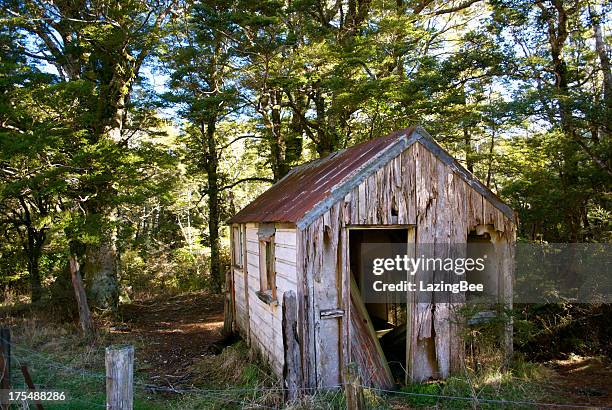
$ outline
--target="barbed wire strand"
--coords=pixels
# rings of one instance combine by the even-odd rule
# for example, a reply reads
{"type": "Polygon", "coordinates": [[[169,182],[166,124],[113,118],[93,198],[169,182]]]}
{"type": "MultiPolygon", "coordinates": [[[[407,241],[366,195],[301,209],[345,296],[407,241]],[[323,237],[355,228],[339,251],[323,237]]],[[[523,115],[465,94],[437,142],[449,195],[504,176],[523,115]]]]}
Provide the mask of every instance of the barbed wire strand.
{"type": "MultiPolygon", "coordinates": [[[[140,387],[148,391],[168,392],[169,393],[203,395],[214,396],[218,398],[226,398],[231,401],[235,402],[237,401],[229,399],[230,396],[235,398],[236,393],[276,392],[278,393],[290,390],[279,386],[267,387],[231,388],[223,389],[179,388],[153,385],[142,381],[134,380],[134,386],[140,387]]],[[[593,408],[594,405],[549,403],[516,400],[494,399],[488,399],[472,397],[407,392],[377,388],[368,386],[360,385],[359,387],[392,395],[435,398],[451,400],[472,401],[494,404],[511,405],[525,405],[547,407],[576,408],[593,408]]],[[[65,365],[50,358],[43,354],[6,340],[0,339],[14,347],[30,353],[44,360],[47,366],[81,375],[99,379],[105,379],[107,375],[65,365]]],[[[321,387],[317,388],[309,387],[303,387],[295,389],[302,392],[328,390],[337,390],[346,384],[341,383],[336,386],[321,387]]]]}
{"type": "MultiPolygon", "coordinates": [[[[547,407],[583,408],[587,408],[591,409],[598,406],[579,404],[565,404],[549,403],[526,401],[522,401],[499,399],[489,399],[457,396],[420,393],[407,392],[383,389],[359,385],[359,387],[385,393],[389,395],[397,395],[421,397],[438,398],[452,400],[475,401],[486,403],[511,405],[515,404],[547,407]]],[[[603,407],[607,409],[610,407],[603,407]]]]}
{"type": "MultiPolygon", "coordinates": [[[[56,402],[63,403],[69,403],[74,401],[85,404],[105,408],[106,405],[90,401],[77,397],[71,397],[66,400],[59,400],[56,402]]],[[[27,368],[27,362],[23,362],[20,360],[18,355],[12,354],[12,358],[18,363],[15,364],[21,368],[25,363],[27,368]]],[[[26,385],[25,379],[21,380],[22,384],[22,388],[25,390],[31,390],[29,386],[26,385]]],[[[45,390],[49,387],[45,384],[44,383],[45,390]]],[[[38,386],[41,386],[40,382],[38,386]]],[[[27,404],[29,409],[29,404],[27,404]]]]}

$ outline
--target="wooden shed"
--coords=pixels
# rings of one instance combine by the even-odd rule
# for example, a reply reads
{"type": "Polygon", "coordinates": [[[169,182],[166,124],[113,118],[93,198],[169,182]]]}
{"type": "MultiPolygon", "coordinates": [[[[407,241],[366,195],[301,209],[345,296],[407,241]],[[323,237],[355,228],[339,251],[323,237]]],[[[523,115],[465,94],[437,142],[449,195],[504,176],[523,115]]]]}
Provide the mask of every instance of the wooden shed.
{"type": "MultiPolygon", "coordinates": [[[[453,303],[437,302],[435,298],[417,303],[407,293],[402,323],[390,318],[393,305],[372,309],[361,300],[354,276],[357,244],[369,239],[405,242],[409,247],[419,243],[466,244],[471,240],[488,241],[496,252],[492,279],[499,289],[499,306],[512,306],[512,264],[515,236],[515,213],[444,150],[421,127],[402,130],[334,153],[296,168],[230,219],[232,248],[231,290],[234,327],[254,349],[259,350],[279,376],[295,370],[285,367],[287,349],[298,349],[298,357],[289,365],[298,367],[297,383],[306,389],[341,385],[347,365],[356,362],[363,383],[387,389],[399,381],[418,381],[444,377],[461,370],[465,358],[461,334],[462,322],[454,318],[456,307],[462,303],[462,294],[453,303]],[[296,323],[296,335],[283,342],[283,297],[288,291],[297,295],[297,310],[286,309],[285,321],[296,323]],[[385,349],[380,334],[392,335],[389,345],[401,345],[401,355],[392,359],[385,349]],[[404,374],[399,376],[391,370],[390,363],[398,361],[404,374]],[[385,321],[385,332],[376,328],[385,321]]],[[[507,324],[499,339],[508,351],[512,349],[511,324],[507,324]]]]}

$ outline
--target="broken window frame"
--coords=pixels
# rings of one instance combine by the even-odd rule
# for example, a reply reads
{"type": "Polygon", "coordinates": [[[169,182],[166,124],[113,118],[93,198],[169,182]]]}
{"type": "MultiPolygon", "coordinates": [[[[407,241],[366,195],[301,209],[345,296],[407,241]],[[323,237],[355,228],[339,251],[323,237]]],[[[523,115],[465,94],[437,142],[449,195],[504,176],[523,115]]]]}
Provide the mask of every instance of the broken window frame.
{"type": "Polygon", "coordinates": [[[275,265],[275,256],[274,247],[275,249],[274,233],[263,235],[260,232],[259,239],[259,269],[260,289],[257,293],[259,299],[268,304],[272,304],[277,303],[276,274],[275,265]]]}

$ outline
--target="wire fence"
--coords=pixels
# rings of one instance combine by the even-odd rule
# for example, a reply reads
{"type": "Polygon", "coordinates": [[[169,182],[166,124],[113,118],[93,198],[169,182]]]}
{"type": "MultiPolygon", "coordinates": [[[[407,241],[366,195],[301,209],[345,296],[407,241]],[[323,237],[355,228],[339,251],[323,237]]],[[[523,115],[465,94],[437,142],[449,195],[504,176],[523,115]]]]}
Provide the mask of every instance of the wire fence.
{"type": "MultiPolygon", "coordinates": [[[[106,375],[100,372],[76,367],[62,363],[43,353],[35,351],[20,344],[0,339],[11,345],[11,388],[15,390],[28,390],[27,383],[21,372],[21,366],[27,366],[38,390],[66,391],[66,402],[44,403],[45,408],[105,408],[105,387],[106,375]]],[[[220,388],[200,388],[193,386],[159,386],[138,378],[134,378],[134,390],[137,401],[135,408],[155,408],[146,401],[161,403],[159,408],[165,408],[162,402],[170,396],[179,396],[174,407],[182,409],[181,400],[194,397],[202,402],[210,401],[221,407],[276,409],[284,406],[282,399],[286,389],[279,385],[271,386],[238,387],[220,388]],[[160,398],[154,395],[165,395],[160,398]]],[[[436,407],[451,402],[465,403],[468,408],[479,407],[485,404],[495,407],[512,408],[602,408],[586,404],[571,404],[485,398],[476,396],[464,396],[410,392],[382,389],[360,384],[356,386],[375,395],[380,400],[373,400],[372,407],[386,407],[385,399],[411,399],[420,398],[436,400],[436,407]]],[[[321,408],[344,408],[345,404],[343,388],[344,384],[334,386],[313,388],[299,388],[299,395],[307,407],[310,405],[321,408]]],[[[22,408],[28,408],[28,403],[22,402],[22,408]]]]}

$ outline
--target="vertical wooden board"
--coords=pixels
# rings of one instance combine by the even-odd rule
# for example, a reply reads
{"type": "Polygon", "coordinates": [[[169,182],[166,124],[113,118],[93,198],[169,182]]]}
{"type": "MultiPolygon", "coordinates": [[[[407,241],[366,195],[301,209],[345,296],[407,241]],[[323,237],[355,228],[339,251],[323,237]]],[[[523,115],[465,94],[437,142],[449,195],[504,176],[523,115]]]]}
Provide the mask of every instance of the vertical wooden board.
{"type": "MultiPolygon", "coordinates": [[[[416,236],[417,252],[419,253],[423,250],[422,245],[428,244],[431,251],[431,245],[435,243],[434,231],[435,223],[435,204],[437,196],[437,184],[431,182],[437,180],[437,170],[435,166],[435,157],[419,143],[413,146],[412,152],[415,166],[416,222],[416,236]]],[[[413,307],[412,322],[411,327],[412,331],[411,338],[413,349],[411,349],[412,370],[411,379],[416,380],[426,380],[431,377],[436,377],[436,363],[427,353],[428,349],[418,349],[418,347],[431,342],[424,340],[432,338],[432,305],[431,294],[420,294],[420,300],[416,301],[413,307]]],[[[431,281],[432,273],[423,271],[420,278],[415,276],[415,280],[431,281]]]]}
{"type": "MultiPolygon", "coordinates": [[[[445,259],[451,257],[450,252],[450,233],[452,213],[452,183],[453,172],[441,161],[435,158],[435,164],[437,176],[437,180],[432,180],[432,184],[437,184],[437,196],[435,204],[435,219],[434,224],[435,247],[434,252],[436,258],[445,259]]],[[[450,305],[446,293],[434,292],[433,299],[435,306],[433,316],[433,320],[435,343],[435,348],[439,377],[445,378],[449,376],[450,366],[450,305]]],[[[441,282],[449,283],[453,280],[446,271],[438,271],[434,271],[434,280],[437,284],[441,282]]]]}
{"type": "Polygon", "coordinates": [[[309,385],[308,360],[308,328],[309,324],[307,310],[307,296],[304,260],[304,233],[301,229],[296,231],[296,261],[297,283],[297,290],[296,294],[297,300],[297,312],[298,316],[297,333],[300,344],[301,370],[302,374],[301,378],[302,382],[302,387],[312,387],[309,385]]]}
{"type": "Polygon", "coordinates": [[[341,268],[340,283],[341,289],[339,307],[344,310],[344,314],[341,319],[341,347],[342,358],[341,362],[343,371],[350,362],[350,326],[349,322],[350,312],[350,277],[349,240],[348,230],[344,225],[345,218],[341,227],[340,252],[341,257],[340,264],[341,268]]]}
{"type": "Polygon", "coordinates": [[[236,259],[234,242],[237,238],[234,238],[234,231],[235,225],[230,225],[229,229],[230,237],[230,272],[228,280],[229,280],[229,291],[231,295],[230,302],[230,307],[232,314],[232,319],[231,328],[235,331],[237,326],[236,321],[237,323],[236,301],[235,270],[234,268],[236,259]]]}
{"type": "MultiPolygon", "coordinates": [[[[405,368],[406,372],[404,382],[407,384],[412,382],[414,369],[413,360],[415,356],[415,348],[413,335],[414,331],[413,327],[414,323],[413,319],[415,302],[415,293],[412,291],[407,291],[406,296],[406,301],[407,307],[406,311],[407,315],[406,320],[406,359],[405,368]]],[[[411,258],[416,258],[416,228],[409,229],[407,239],[407,256],[411,258]]],[[[408,280],[411,281],[414,279],[409,277],[408,280]]],[[[421,355],[416,354],[417,357],[421,355]]]]}
{"type": "Polygon", "coordinates": [[[387,164],[375,173],[375,182],[377,194],[374,199],[376,202],[375,206],[376,210],[376,221],[380,224],[388,224],[389,219],[391,212],[391,205],[389,199],[389,190],[387,187],[386,181],[388,181],[389,175],[388,173],[390,169],[389,164],[387,164]]]}
{"type": "MultiPolygon", "coordinates": [[[[453,244],[453,258],[465,258],[467,251],[467,243],[468,227],[467,223],[468,203],[466,200],[466,190],[467,186],[460,176],[454,173],[451,188],[448,199],[452,198],[452,210],[450,230],[451,234],[450,239],[453,244]]],[[[464,355],[463,328],[461,324],[460,312],[465,302],[465,294],[459,293],[451,296],[450,317],[450,373],[458,374],[462,369],[464,361],[464,355]]]]}
{"type": "Polygon", "coordinates": [[[300,279],[298,291],[301,293],[300,297],[301,303],[297,303],[300,309],[301,319],[303,324],[302,329],[302,359],[304,387],[311,388],[316,387],[316,361],[314,345],[314,322],[312,286],[313,278],[311,260],[311,241],[309,240],[313,234],[313,226],[311,225],[304,230],[298,231],[298,272],[302,272],[302,281],[300,279]]]}
{"type": "Polygon", "coordinates": [[[307,240],[307,249],[306,270],[309,281],[308,288],[310,303],[311,305],[309,311],[311,324],[309,329],[310,337],[310,343],[312,366],[312,374],[314,386],[318,386],[317,373],[318,360],[317,359],[316,332],[317,320],[315,314],[315,309],[316,299],[314,294],[315,282],[315,276],[319,269],[317,249],[320,241],[320,233],[322,233],[320,218],[311,223],[308,235],[305,239],[307,240]]]}
{"type": "MultiPolygon", "coordinates": [[[[416,199],[417,211],[417,250],[423,250],[422,246],[429,246],[428,250],[432,251],[431,247],[435,242],[435,228],[436,224],[435,213],[435,205],[437,198],[437,184],[431,182],[437,180],[437,170],[435,166],[435,159],[427,149],[418,143],[418,148],[414,150],[416,171],[416,189],[417,195],[416,199]]],[[[415,337],[431,337],[431,300],[421,298],[417,305],[417,312],[415,316],[415,337]]],[[[423,271],[421,278],[415,278],[418,280],[430,281],[432,273],[423,271]]]]}
{"type": "Polygon", "coordinates": [[[403,179],[402,170],[402,159],[405,154],[406,150],[398,156],[394,158],[392,162],[393,170],[393,176],[392,181],[395,188],[398,189],[402,187],[402,177],[403,179]]]}
{"type": "Polygon", "coordinates": [[[341,304],[341,308],[345,311],[342,320],[342,328],[343,332],[342,337],[343,365],[347,366],[351,361],[350,339],[351,341],[350,322],[350,268],[349,233],[347,225],[351,224],[352,210],[345,205],[345,209],[341,217],[342,223],[341,228],[342,270],[342,274],[341,279],[342,283],[341,304]]]}
{"type": "Polygon", "coordinates": [[[338,217],[339,211],[339,204],[337,203],[314,223],[320,225],[322,239],[316,242],[316,253],[321,255],[320,267],[314,277],[313,287],[314,293],[314,312],[317,383],[317,387],[327,387],[336,386],[340,383],[341,371],[341,325],[341,318],[321,319],[321,310],[339,309],[340,297],[340,290],[338,266],[339,221],[338,217]]]}
{"type": "Polygon", "coordinates": [[[364,183],[359,184],[358,189],[358,224],[365,224],[367,220],[367,208],[368,200],[367,189],[367,185],[364,181],[364,183]]]}
{"type": "Polygon", "coordinates": [[[401,159],[402,165],[402,187],[403,189],[407,212],[406,217],[406,223],[411,224],[416,224],[417,218],[417,191],[416,180],[417,176],[416,165],[417,153],[419,149],[418,146],[421,144],[414,144],[402,153],[401,159]]]}
{"type": "MultiPolygon", "coordinates": [[[[515,243],[514,231],[498,234],[493,241],[495,251],[498,264],[498,271],[500,276],[499,285],[499,302],[504,309],[512,309],[513,303],[513,284],[515,243]]],[[[501,338],[505,356],[505,362],[508,363],[513,353],[513,326],[511,316],[502,330],[501,338]]]]}
{"type": "Polygon", "coordinates": [[[382,213],[381,217],[382,219],[382,223],[386,224],[397,223],[397,218],[393,223],[392,213],[393,203],[393,170],[392,161],[385,165],[385,173],[381,175],[380,188],[384,202],[382,209],[381,207],[382,213]]]}
{"type": "Polygon", "coordinates": [[[378,208],[379,204],[378,197],[378,191],[376,181],[376,174],[374,174],[369,176],[366,180],[367,184],[367,192],[366,215],[366,224],[378,224],[378,208]]]}
{"type": "Polygon", "coordinates": [[[497,212],[499,212],[497,208],[486,199],[483,198],[483,223],[487,225],[491,225],[495,226],[497,218],[497,212]]]}
{"type": "Polygon", "coordinates": [[[249,283],[248,278],[249,274],[248,261],[247,242],[246,225],[240,225],[243,235],[243,263],[244,297],[245,311],[246,317],[244,321],[245,325],[244,331],[246,336],[246,341],[247,345],[250,345],[250,315],[249,292],[249,283]]]}
{"type": "Polygon", "coordinates": [[[353,191],[351,191],[343,198],[342,205],[342,217],[343,225],[348,224],[350,224],[351,217],[354,205],[353,203],[354,199],[353,191]]]}
{"type": "Polygon", "coordinates": [[[481,194],[477,192],[470,186],[464,182],[466,188],[467,206],[467,215],[468,229],[474,229],[477,225],[481,225],[484,223],[483,220],[484,213],[483,208],[483,198],[481,194]]]}
{"type": "Polygon", "coordinates": [[[283,387],[286,388],[284,397],[287,402],[297,398],[303,385],[302,378],[302,370],[299,338],[296,333],[298,326],[298,318],[297,295],[292,291],[288,291],[283,294],[282,311],[282,332],[283,338],[282,351],[284,355],[283,380],[284,382],[283,387]]]}
{"type": "Polygon", "coordinates": [[[350,196],[351,200],[351,204],[350,221],[351,224],[358,224],[359,222],[359,186],[358,186],[352,190],[350,196]]]}
{"type": "Polygon", "coordinates": [[[496,230],[502,232],[506,232],[506,228],[505,230],[507,218],[499,209],[496,209],[496,215],[494,223],[494,226],[496,230]]]}

